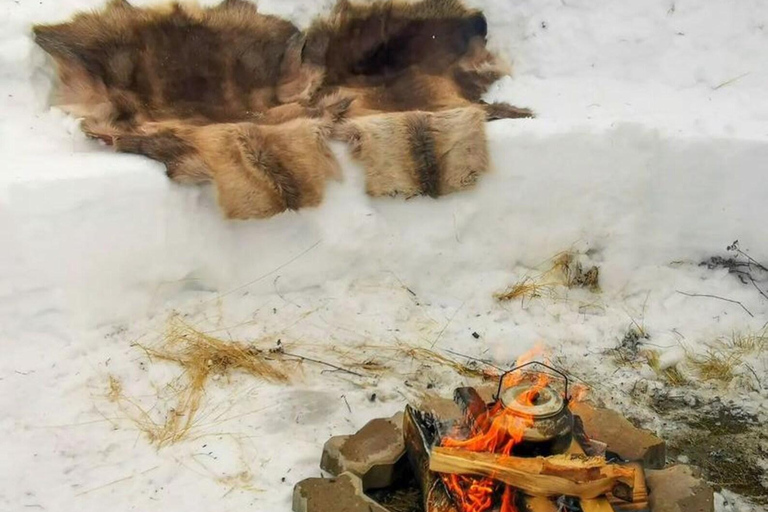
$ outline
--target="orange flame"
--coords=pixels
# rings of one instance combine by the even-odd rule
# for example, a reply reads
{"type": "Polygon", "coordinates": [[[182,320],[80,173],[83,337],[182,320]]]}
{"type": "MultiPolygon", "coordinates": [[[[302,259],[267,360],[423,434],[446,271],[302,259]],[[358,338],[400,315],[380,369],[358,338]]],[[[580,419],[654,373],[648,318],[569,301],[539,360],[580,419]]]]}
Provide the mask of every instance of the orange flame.
{"type": "MultiPolygon", "coordinates": [[[[515,445],[522,441],[526,430],[533,425],[533,417],[521,415],[506,408],[498,401],[490,410],[471,420],[469,438],[459,439],[447,435],[441,442],[441,446],[461,448],[476,452],[488,452],[510,455],[515,445]]],[[[472,477],[460,475],[444,475],[443,480],[455,498],[462,512],[483,512],[490,509],[493,504],[493,495],[497,485],[493,479],[472,477]]],[[[535,380],[525,394],[518,398],[523,405],[534,405],[541,390],[548,384],[550,377],[546,373],[538,372],[535,376],[535,380]]],[[[515,367],[542,358],[547,362],[543,345],[538,344],[529,351],[519,357],[516,362],[515,367]]],[[[501,512],[517,512],[514,502],[514,489],[505,485],[502,495],[501,512]]],[[[525,378],[531,377],[523,372],[516,372],[507,376],[502,384],[504,389],[519,383],[525,378]]]]}

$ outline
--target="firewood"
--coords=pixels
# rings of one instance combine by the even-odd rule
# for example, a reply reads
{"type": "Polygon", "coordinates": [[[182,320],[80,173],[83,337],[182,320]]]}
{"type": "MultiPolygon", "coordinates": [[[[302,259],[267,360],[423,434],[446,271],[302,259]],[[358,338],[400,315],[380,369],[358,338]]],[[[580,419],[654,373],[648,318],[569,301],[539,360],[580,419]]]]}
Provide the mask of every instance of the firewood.
{"type": "MultiPolygon", "coordinates": [[[[431,451],[429,470],[441,473],[474,475],[489,477],[519,489],[527,494],[537,496],[551,496],[566,495],[586,499],[599,497],[619,487],[631,489],[634,485],[634,468],[623,467],[606,463],[604,459],[565,455],[548,457],[522,458],[490,453],[473,452],[456,448],[435,447],[431,451]]],[[[622,492],[622,496],[628,493],[622,492]]]]}
{"type": "Polygon", "coordinates": [[[548,498],[540,496],[527,496],[524,498],[525,508],[525,512],[558,512],[558,506],[548,498]]]}
{"type": "Polygon", "coordinates": [[[584,499],[580,500],[580,505],[583,512],[614,512],[614,510],[610,503],[604,498],[599,498],[597,499],[584,499]]]}
{"type": "MultiPolygon", "coordinates": [[[[580,505],[583,511],[584,512],[613,512],[613,508],[606,496],[593,499],[588,499],[580,500],[580,505]]],[[[581,440],[586,440],[586,436],[575,435],[567,452],[572,455],[584,455],[585,451],[581,444],[581,440]]],[[[582,429],[576,429],[577,431],[582,429]]]]}
{"type": "Polygon", "coordinates": [[[650,509],[648,492],[648,488],[645,479],[645,473],[641,463],[635,462],[627,465],[635,468],[635,483],[633,489],[631,502],[622,500],[610,494],[606,497],[616,512],[634,512],[645,511],[650,509]]]}

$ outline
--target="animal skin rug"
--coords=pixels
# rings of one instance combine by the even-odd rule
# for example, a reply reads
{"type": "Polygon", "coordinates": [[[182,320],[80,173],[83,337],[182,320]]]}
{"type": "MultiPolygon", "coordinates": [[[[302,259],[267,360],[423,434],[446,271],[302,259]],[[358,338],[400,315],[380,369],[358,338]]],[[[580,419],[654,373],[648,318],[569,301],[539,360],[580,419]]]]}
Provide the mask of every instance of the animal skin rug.
{"type": "Polygon", "coordinates": [[[320,204],[327,180],[340,178],[339,167],[328,146],[329,140],[344,140],[365,170],[369,195],[438,196],[470,187],[489,166],[484,127],[488,119],[531,117],[531,111],[501,103],[487,104],[480,99],[491,84],[507,73],[507,67],[486,49],[487,24],[482,12],[464,7],[458,0],[424,0],[415,4],[394,1],[354,4],[341,0],[326,19],[317,20],[303,32],[284,19],[259,13],[255,5],[245,0],[228,0],[209,8],[177,3],[140,9],[123,0],[112,0],[101,11],[77,14],[69,23],[34,26],[35,40],[54,59],[58,75],[54,103],[70,114],[82,118],[82,131],[122,152],[137,153],[165,163],[169,178],[182,182],[214,181],[222,210],[231,218],[267,217],[281,212],[320,204]]]}

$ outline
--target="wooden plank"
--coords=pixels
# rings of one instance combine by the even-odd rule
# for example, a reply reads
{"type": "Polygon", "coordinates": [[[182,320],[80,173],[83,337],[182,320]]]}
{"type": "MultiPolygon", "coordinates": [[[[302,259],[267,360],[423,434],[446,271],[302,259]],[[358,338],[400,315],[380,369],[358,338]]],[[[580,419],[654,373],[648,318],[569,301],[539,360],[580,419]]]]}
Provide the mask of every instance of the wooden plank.
{"type": "Polygon", "coordinates": [[[635,483],[633,488],[632,501],[627,502],[608,494],[607,498],[616,512],[637,512],[649,510],[650,508],[648,500],[648,490],[642,463],[635,462],[627,465],[635,467],[635,483]]]}
{"type": "MultiPolygon", "coordinates": [[[[613,512],[613,508],[606,496],[593,499],[583,499],[579,501],[582,508],[583,512],[613,512]]],[[[584,451],[575,438],[572,441],[567,453],[572,454],[577,454],[579,455],[584,454],[584,451]]]]}
{"type": "Polygon", "coordinates": [[[436,447],[431,450],[429,467],[431,471],[447,474],[471,475],[488,477],[519,489],[529,495],[540,496],[555,496],[564,495],[582,498],[597,498],[618,487],[631,488],[634,484],[634,469],[605,463],[605,459],[595,458],[574,458],[567,456],[537,457],[531,458],[512,457],[493,453],[473,452],[458,448],[436,447]]]}
{"type": "Polygon", "coordinates": [[[604,498],[592,499],[580,499],[580,505],[583,512],[614,512],[613,508],[607,499],[603,497],[604,498]]]}
{"type": "Polygon", "coordinates": [[[524,498],[525,508],[525,512],[558,512],[558,506],[553,501],[548,498],[540,496],[527,496],[524,498]]]}

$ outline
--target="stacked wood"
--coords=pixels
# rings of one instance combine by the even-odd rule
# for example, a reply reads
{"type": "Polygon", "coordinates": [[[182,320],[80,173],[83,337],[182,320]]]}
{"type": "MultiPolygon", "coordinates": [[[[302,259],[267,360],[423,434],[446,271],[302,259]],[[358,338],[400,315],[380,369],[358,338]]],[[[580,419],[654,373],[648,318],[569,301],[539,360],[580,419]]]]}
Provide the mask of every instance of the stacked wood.
{"type": "Polygon", "coordinates": [[[523,458],[483,452],[473,452],[457,448],[435,447],[431,451],[429,469],[441,473],[472,475],[488,477],[519,489],[530,495],[541,496],[572,496],[584,499],[596,498],[610,492],[623,496],[630,494],[635,482],[635,468],[606,463],[604,459],[569,455],[559,455],[547,457],[523,458]]]}

